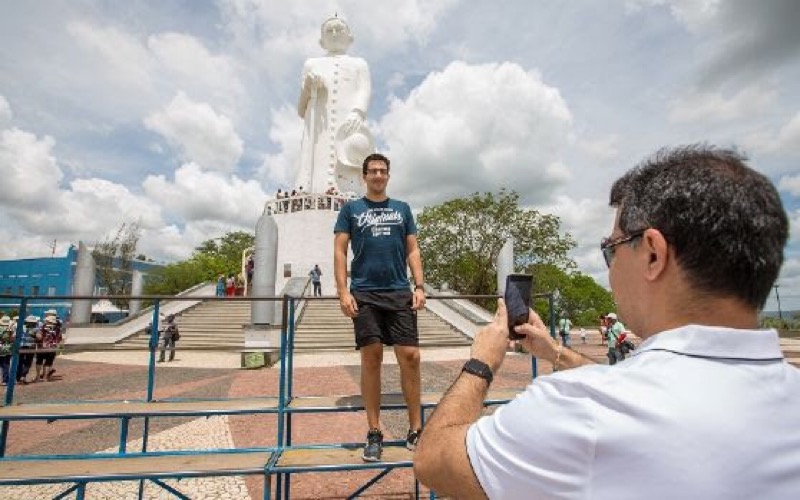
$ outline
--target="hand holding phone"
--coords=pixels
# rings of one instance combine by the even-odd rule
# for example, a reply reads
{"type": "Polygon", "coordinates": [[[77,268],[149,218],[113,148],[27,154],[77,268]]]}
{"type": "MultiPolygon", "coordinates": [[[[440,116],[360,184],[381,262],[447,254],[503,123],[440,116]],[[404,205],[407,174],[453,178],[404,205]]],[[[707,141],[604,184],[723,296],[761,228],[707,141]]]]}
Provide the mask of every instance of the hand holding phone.
{"type": "Polygon", "coordinates": [[[528,322],[530,304],[532,292],[533,279],[532,275],[522,274],[511,274],[507,276],[504,297],[507,309],[508,317],[509,339],[518,340],[526,337],[524,334],[519,334],[514,331],[514,327],[528,322]]]}

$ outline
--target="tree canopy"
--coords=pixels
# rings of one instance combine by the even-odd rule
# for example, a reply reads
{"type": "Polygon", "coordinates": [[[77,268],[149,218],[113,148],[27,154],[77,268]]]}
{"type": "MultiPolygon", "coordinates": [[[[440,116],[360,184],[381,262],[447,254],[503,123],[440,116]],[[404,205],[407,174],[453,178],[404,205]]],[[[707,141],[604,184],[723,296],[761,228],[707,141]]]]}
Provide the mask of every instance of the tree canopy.
{"type": "Polygon", "coordinates": [[[221,274],[227,276],[231,274],[238,275],[241,271],[243,251],[254,246],[255,238],[253,234],[242,231],[227,232],[223,237],[206,240],[197,247],[190,258],[184,261],[168,265],[151,274],[148,278],[145,288],[147,294],[153,294],[174,295],[200,283],[215,280],[221,274]]]}
{"type": "MultiPolygon", "coordinates": [[[[562,316],[570,319],[574,325],[586,326],[598,324],[598,316],[614,311],[615,307],[613,297],[610,292],[598,284],[593,278],[579,272],[567,273],[553,265],[531,265],[524,271],[533,275],[535,289],[545,292],[553,292],[558,291],[558,297],[554,305],[554,312],[557,318],[562,316]]],[[[549,321],[548,301],[544,299],[534,300],[533,309],[542,317],[545,322],[549,321]]]]}
{"type": "MultiPolygon", "coordinates": [[[[548,293],[558,290],[560,298],[555,304],[556,314],[567,314],[575,325],[594,325],[599,315],[613,310],[613,299],[610,293],[588,276],[576,271],[576,265],[567,253],[576,245],[571,235],[561,230],[561,222],[559,217],[520,206],[517,192],[502,190],[498,193],[475,193],[469,196],[448,201],[433,207],[426,207],[418,218],[418,235],[427,282],[437,286],[447,283],[449,287],[463,295],[488,295],[497,293],[497,275],[496,260],[506,240],[510,237],[514,240],[514,270],[534,275],[534,293],[548,293]]],[[[535,301],[533,307],[545,321],[549,321],[548,302],[544,299],[535,301]]],[[[484,307],[495,309],[495,301],[479,301],[484,307]]]]}
{"type": "Polygon", "coordinates": [[[438,286],[444,283],[463,294],[496,294],[496,259],[509,236],[514,238],[515,269],[523,269],[533,265],[551,265],[565,269],[572,269],[576,266],[567,254],[576,244],[569,233],[562,234],[558,217],[519,206],[519,196],[516,192],[501,190],[497,195],[490,193],[475,193],[469,196],[448,201],[433,207],[426,207],[418,218],[419,229],[418,233],[427,281],[438,286]]]}

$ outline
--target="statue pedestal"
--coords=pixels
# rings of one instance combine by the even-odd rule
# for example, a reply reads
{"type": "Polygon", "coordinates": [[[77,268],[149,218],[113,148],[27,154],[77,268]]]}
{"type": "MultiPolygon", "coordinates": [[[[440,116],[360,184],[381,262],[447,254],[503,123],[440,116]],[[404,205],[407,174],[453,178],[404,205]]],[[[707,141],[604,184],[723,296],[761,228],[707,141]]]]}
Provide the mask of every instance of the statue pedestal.
{"type": "Polygon", "coordinates": [[[241,360],[241,366],[244,368],[256,368],[272,366],[280,360],[281,332],[280,327],[274,327],[267,325],[249,325],[244,329],[245,337],[245,345],[241,360]]]}
{"type": "MultiPolygon", "coordinates": [[[[321,282],[323,295],[330,296],[336,294],[333,264],[333,252],[334,226],[339,213],[338,209],[340,204],[326,204],[329,209],[303,209],[292,212],[277,213],[273,211],[273,218],[278,227],[278,250],[276,280],[276,290],[283,290],[290,278],[303,277],[308,278],[309,273],[316,263],[322,271],[321,282]]],[[[318,195],[306,195],[310,199],[318,195]]],[[[309,289],[307,293],[312,294],[313,289],[309,289]]]]}

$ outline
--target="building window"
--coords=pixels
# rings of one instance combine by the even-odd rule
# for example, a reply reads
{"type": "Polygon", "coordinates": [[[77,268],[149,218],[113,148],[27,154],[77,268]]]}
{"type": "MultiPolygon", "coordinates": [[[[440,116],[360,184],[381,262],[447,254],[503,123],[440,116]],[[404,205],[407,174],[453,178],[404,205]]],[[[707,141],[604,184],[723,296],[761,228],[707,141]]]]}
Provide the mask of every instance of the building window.
{"type": "Polygon", "coordinates": [[[18,294],[20,295],[24,295],[25,293],[25,287],[23,286],[19,286],[18,289],[18,294]]]}
{"type": "Polygon", "coordinates": [[[50,296],[55,296],[56,294],[56,290],[55,286],[49,286],[47,290],[47,295],[50,296]]]}
{"type": "Polygon", "coordinates": [[[7,286],[4,293],[10,295],[12,292],[12,287],[8,286],[7,286]]]}
{"type": "Polygon", "coordinates": [[[39,286],[35,285],[34,284],[31,288],[31,294],[34,296],[38,296],[39,294],[39,286]]]}
{"type": "Polygon", "coordinates": [[[284,266],[284,276],[285,278],[289,278],[292,276],[291,269],[291,263],[285,263],[284,266]]]}

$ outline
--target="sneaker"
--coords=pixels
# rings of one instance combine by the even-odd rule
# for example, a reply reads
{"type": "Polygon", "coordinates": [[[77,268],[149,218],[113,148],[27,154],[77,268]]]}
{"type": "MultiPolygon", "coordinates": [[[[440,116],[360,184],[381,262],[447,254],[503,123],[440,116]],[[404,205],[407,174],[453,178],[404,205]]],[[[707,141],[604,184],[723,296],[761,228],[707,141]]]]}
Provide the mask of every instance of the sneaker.
{"type": "Polygon", "coordinates": [[[421,429],[414,430],[416,431],[409,430],[407,435],[406,442],[406,447],[408,450],[415,451],[421,435],[422,431],[421,429]]]}
{"type": "Polygon", "coordinates": [[[381,431],[377,429],[370,429],[367,435],[367,441],[361,458],[366,462],[375,462],[380,461],[382,451],[383,435],[381,431]]]}

